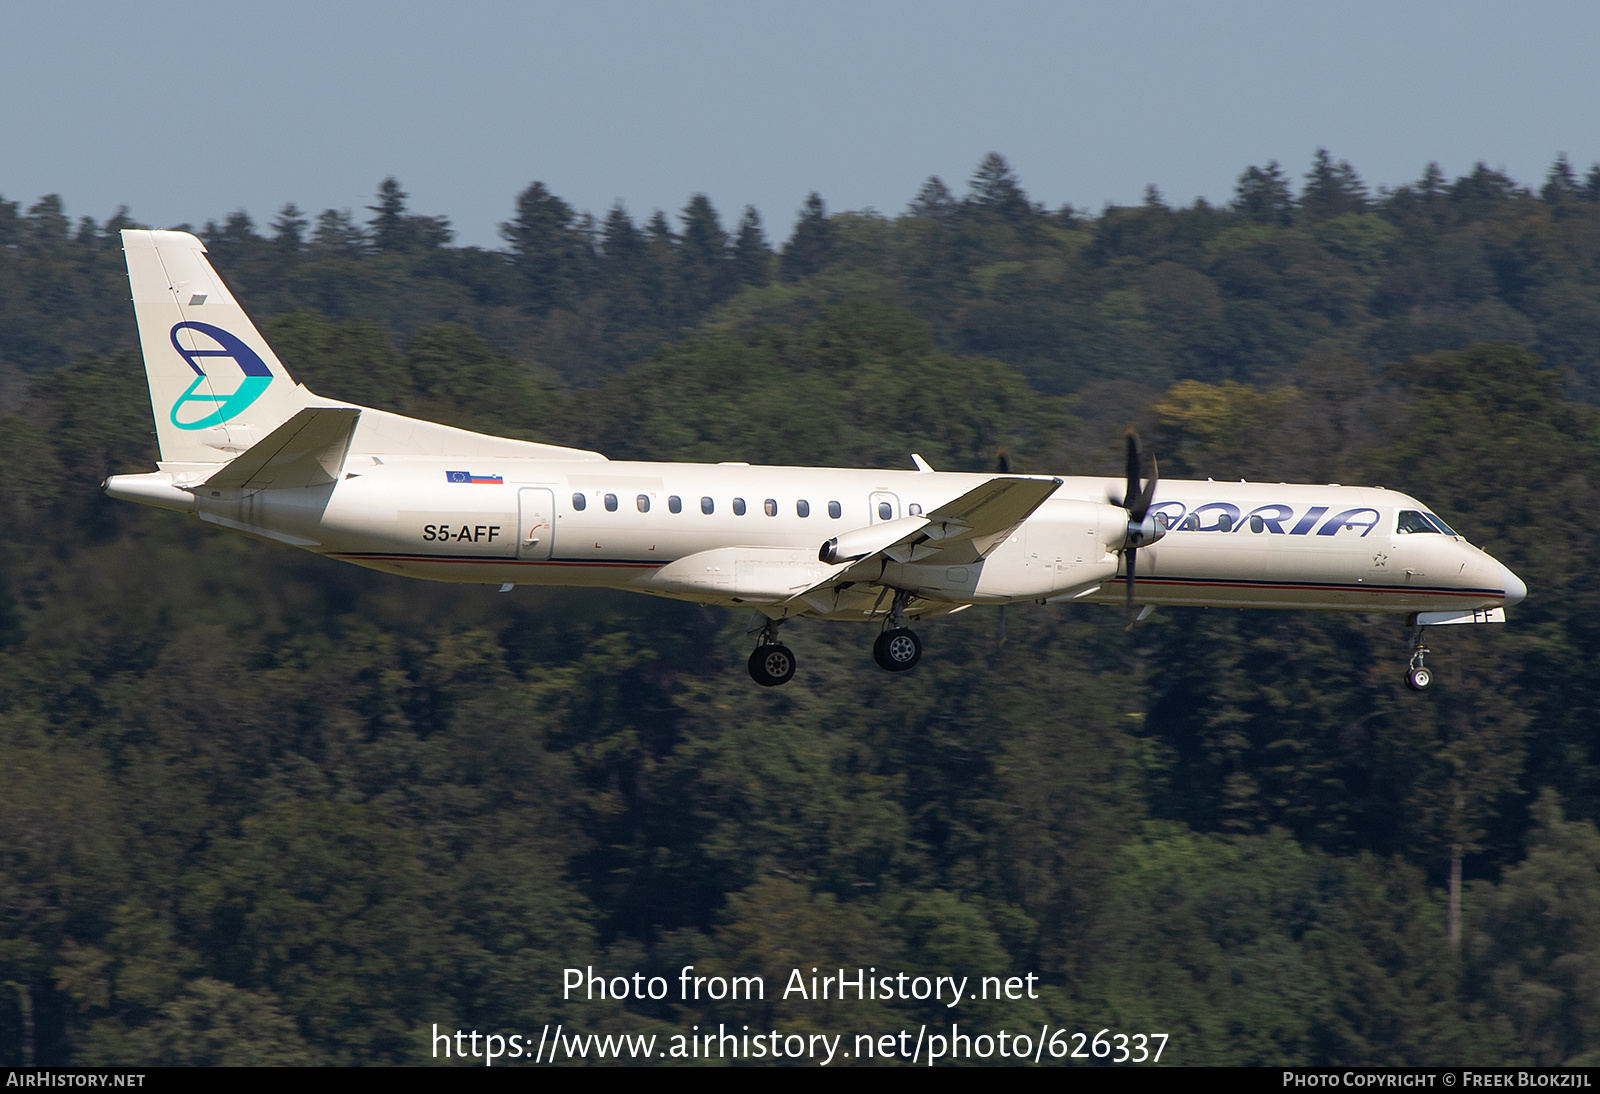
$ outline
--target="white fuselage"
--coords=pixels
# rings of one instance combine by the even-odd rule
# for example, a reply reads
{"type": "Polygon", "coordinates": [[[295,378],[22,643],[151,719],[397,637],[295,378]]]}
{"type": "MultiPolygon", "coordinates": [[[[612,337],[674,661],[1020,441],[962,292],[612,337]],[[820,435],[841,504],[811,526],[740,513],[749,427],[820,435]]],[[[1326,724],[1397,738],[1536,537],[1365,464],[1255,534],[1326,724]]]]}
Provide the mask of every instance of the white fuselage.
{"type": "MultiPolygon", "coordinates": [[[[941,614],[967,604],[1063,599],[1120,601],[1124,595],[1121,547],[1127,524],[1119,480],[1072,477],[985,557],[968,566],[931,566],[880,559],[872,573],[813,596],[799,595],[829,574],[818,548],[840,533],[933,510],[992,478],[982,474],[716,464],[351,454],[338,481],[313,488],[260,490],[148,489],[122,495],[194,512],[203,520],[388,572],[433,580],[511,585],[569,585],[626,589],[707,603],[746,603],[775,616],[869,617],[887,586],[917,596],[917,615],[941,614]]],[[[1163,514],[1173,530],[1137,554],[1136,599],[1143,604],[1414,612],[1495,608],[1521,599],[1526,588],[1507,568],[1458,536],[1398,532],[1398,514],[1425,508],[1407,495],[1380,488],[1161,480],[1153,512],[1163,514]]],[[[115,483],[163,476],[119,476],[115,483]]]]}
{"type": "Polygon", "coordinates": [[[1523,582],[1402,493],[1340,486],[1142,480],[1136,437],[1129,431],[1125,480],[937,472],[915,455],[916,471],[610,461],[599,453],[483,434],[317,396],[293,378],[209,263],[203,242],[189,233],[124,228],[122,235],[161,459],[155,473],[111,476],[108,495],[191,514],[206,523],[388,572],[438,581],[624,589],[710,604],[746,604],[767,617],[748,665],[757,684],[776,687],[796,673],[793,652],[776,640],[780,621],[795,616],[884,621],[872,656],[888,672],[909,670],[921,659],[921,641],[904,623],[984,604],[1085,599],[1136,603],[1412,613],[1417,626],[1406,683],[1419,691],[1430,683],[1420,636],[1424,625],[1504,621],[1500,608],[1525,596],[1523,582]]]}

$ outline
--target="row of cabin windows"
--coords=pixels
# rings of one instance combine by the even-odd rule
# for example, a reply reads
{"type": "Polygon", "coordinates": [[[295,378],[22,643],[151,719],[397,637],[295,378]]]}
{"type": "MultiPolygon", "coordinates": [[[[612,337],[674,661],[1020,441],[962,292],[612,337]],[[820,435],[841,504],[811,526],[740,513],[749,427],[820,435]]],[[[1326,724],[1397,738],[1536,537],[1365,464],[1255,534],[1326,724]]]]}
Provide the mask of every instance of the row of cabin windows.
{"type": "MultiPolygon", "coordinates": [[[[606,493],[603,498],[604,508],[609,512],[616,512],[620,506],[616,493],[606,493]]],[[[576,491],[572,496],[572,506],[575,511],[585,511],[587,503],[586,494],[576,491]]],[[[650,495],[638,494],[635,501],[637,510],[642,513],[649,513],[651,506],[650,495]]],[[[677,514],[682,512],[683,506],[681,497],[672,494],[667,500],[667,506],[670,513],[677,514]]],[[[778,516],[778,502],[771,497],[763,502],[763,510],[768,517],[778,516]]],[[[700,499],[701,512],[708,515],[715,513],[715,500],[708,495],[700,499]]],[[[732,500],[733,514],[743,516],[748,511],[745,498],[737,497],[732,500]]],[[[804,518],[810,516],[810,506],[808,500],[796,500],[795,509],[798,516],[804,518]]],[[[827,507],[829,518],[838,519],[842,516],[841,502],[831,500],[827,507]]],[[[886,502],[879,506],[884,519],[889,519],[890,507],[886,502]]]]}

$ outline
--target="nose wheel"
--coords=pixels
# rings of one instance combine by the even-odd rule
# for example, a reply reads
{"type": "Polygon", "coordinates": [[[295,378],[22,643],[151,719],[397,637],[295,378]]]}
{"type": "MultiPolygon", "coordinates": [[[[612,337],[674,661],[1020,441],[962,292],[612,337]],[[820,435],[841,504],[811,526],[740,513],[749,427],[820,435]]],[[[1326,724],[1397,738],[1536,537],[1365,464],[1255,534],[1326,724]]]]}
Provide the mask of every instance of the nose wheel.
{"type": "Polygon", "coordinates": [[[1406,687],[1419,692],[1426,690],[1432,683],[1432,672],[1424,665],[1425,657],[1429,650],[1423,643],[1422,629],[1419,625],[1414,632],[1411,657],[1405,677],[1406,687]]]}
{"type": "Polygon", "coordinates": [[[765,687],[780,686],[793,678],[796,670],[796,662],[793,652],[786,646],[777,641],[777,633],[781,620],[768,620],[760,633],[759,643],[748,659],[747,666],[752,679],[758,684],[765,687]]]}

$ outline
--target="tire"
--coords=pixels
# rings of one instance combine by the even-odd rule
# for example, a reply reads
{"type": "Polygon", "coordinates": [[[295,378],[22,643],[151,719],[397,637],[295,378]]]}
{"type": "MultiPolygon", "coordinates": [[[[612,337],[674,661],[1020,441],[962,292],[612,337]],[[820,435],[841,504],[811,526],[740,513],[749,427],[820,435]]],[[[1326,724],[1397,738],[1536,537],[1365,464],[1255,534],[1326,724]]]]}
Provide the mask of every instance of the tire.
{"type": "Polygon", "coordinates": [[[1420,692],[1426,690],[1432,682],[1431,670],[1425,667],[1409,668],[1406,674],[1406,684],[1411,690],[1420,692]]]}
{"type": "Polygon", "coordinates": [[[874,658],[880,667],[889,672],[902,672],[910,669],[918,663],[922,654],[922,644],[914,632],[906,628],[895,628],[883,632],[875,641],[873,649],[874,658]]]}
{"type": "Polygon", "coordinates": [[[782,644],[763,644],[756,647],[748,661],[748,669],[753,680],[761,686],[770,687],[782,685],[792,679],[796,670],[796,660],[791,650],[782,644]]]}

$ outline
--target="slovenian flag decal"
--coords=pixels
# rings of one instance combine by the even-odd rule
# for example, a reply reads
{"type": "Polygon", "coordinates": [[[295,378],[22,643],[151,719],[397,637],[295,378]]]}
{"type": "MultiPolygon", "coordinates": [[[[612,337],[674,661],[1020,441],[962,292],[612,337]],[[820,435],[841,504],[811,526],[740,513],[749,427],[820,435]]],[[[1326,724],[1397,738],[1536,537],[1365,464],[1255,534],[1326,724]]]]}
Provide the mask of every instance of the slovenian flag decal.
{"type": "Polygon", "coordinates": [[[486,484],[503,485],[503,478],[499,475],[477,475],[463,471],[446,471],[447,482],[451,483],[472,484],[486,484]]]}

